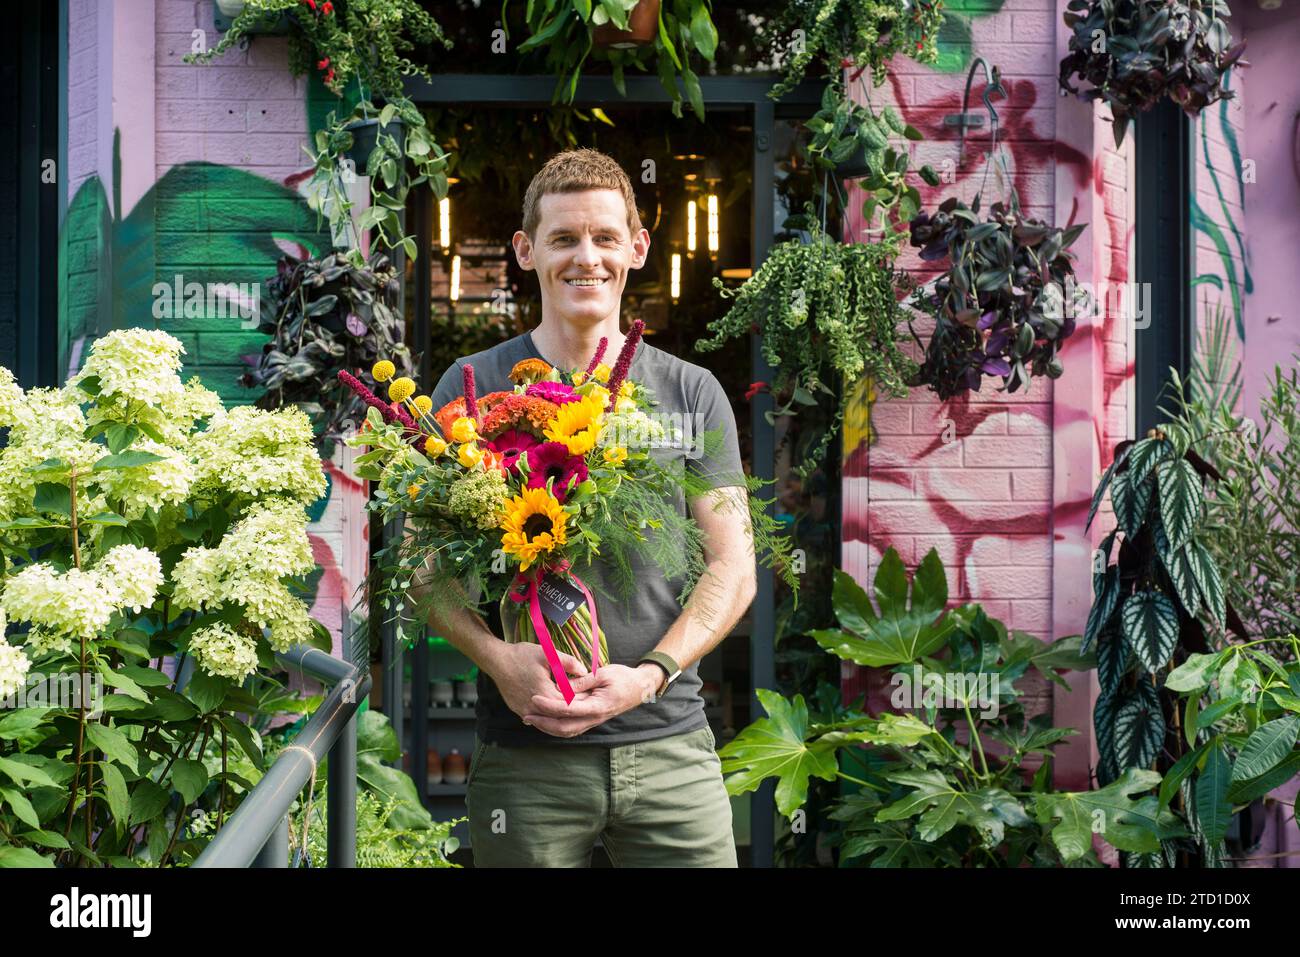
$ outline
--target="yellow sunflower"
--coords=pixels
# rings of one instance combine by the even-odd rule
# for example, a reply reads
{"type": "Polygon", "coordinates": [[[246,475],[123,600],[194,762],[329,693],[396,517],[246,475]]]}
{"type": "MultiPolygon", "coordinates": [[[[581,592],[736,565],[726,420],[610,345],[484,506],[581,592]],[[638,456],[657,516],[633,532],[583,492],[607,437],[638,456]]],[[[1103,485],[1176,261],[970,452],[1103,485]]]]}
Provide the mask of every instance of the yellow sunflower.
{"type": "Polygon", "coordinates": [[[584,455],[594,447],[604,424],[604,400],[597,396],[587,396],[579,400],[562,405],[544,431],[545,438],[565,444],[571,455],[584,455]]]}
{"type": "Polygon", "coordinates": [[[502,547],[505,553],[516,556],[521,561],[521,570],[525,571],[542,556],[567,543],[567,515],[558,500],[544,488],[524,488],[520,494],[507,502],[502,547]]]}

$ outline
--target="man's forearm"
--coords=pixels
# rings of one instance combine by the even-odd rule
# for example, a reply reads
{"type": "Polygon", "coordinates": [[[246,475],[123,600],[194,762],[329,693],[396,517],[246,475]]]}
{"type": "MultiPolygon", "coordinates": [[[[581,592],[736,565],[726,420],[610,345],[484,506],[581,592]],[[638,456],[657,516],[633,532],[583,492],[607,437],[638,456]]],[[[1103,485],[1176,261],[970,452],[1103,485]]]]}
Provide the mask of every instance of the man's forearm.
{"type": "MultiPolygon", "coordinates": [[[[447,639],[454,647],[468,658],[483,672],[491,677],[495,677],[497,655],[503,643],[488,627],[483,617],[464,604],[455,606],[448,610],[430,609],[427,622],[429,628],[447,639]]],[[[418,604],[424,597],[428,587],[417,577],[409,591],[410,600],[418,604]]],[[[461,591],[461,585],[452,586],[461,591]]]]}
{"type": "Polygon", "coordinates": [[[755,592],[754,565],[718,560],[708,565],[680,614],[654,649],[671,656],[683,671],[714,649],[742,617],[753,600],[755,592]]]}

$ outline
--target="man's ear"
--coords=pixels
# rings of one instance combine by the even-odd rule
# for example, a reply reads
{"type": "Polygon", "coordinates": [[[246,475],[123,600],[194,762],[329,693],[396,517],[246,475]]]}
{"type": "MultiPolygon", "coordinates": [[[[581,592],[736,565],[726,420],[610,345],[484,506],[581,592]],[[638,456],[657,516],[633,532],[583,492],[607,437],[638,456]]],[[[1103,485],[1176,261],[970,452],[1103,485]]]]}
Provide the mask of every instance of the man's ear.
{"type": "Polygon", "coordinates": [[[645,228],[641,228],[633,238],[632,244],[633,252],[631,268],[636,269],[642,268],[647,260],[650,244],[650,234],[645,228]]]}
{"type": "Polygon", "coordinates": [[[527,233],[522,230],[517,230],[512,237],[512,243],[520,268],[526,271],[533,271],[536,267],[533,258],[533,244],[527,233]]]}

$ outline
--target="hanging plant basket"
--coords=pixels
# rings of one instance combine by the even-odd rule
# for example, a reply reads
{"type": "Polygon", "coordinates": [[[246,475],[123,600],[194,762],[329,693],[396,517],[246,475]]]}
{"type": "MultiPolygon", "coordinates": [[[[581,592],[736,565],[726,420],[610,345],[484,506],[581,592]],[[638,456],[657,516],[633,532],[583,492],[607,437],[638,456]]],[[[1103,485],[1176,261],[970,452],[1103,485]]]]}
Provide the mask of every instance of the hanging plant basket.
{"type": "Polygon", "coordinates": [[[348,124],[345,128],[353,136],[353,144],[346,152],[346,156],[354,163],[359,171],[363,171],[371,154],[376,147],[381,129],[394,137],[401,150],[404,137],[404,126],[400,118],[394,116],[386,126],[381,126],[378,117],[368,119],[358,120],[348,124]]]}
{"type": "Polygon", "coordinates": [[[1121,144],[1130,121],[1140,112],[1147,111],[1166,95],[1193,118],[1214,101],[1235,98],[1235,92],[1226,88],[1226,76],[1245,51],[1245,41],[1233,45],[1227,22],[1231,13],[1225,0],[1071,0],[1063,19],[1071,32],[1068,55],[1060,62],[1059,83],[1062,89],[1088,100],[1102,100],[1111,107],[1116,145],[1121,144]],[[1075,76],[1087,85],[1082,89],[1074,85],[1075,76]]]}
{"type": "Polygon", "coordinates": [[[1000,376],[1008,393],[1028,386],[1031,377],[1058,378],[1064,370],[1056,352],[1076,328],[1075,308],[1063,298],[1073,289],[1073,267],[1068,247],[1080,236],[1086,224],[1060,228],[1023,216],[1013,193],[1010,204],[993,203],[984,222],[980,220],[978,195],[969,208],[952,196],[933,215],[922,212],[911,221],[911,245],[920,249],[920,258],[928,263],[949,259],[949,269],[929,288],[917,292],[912,304],[935,318],[935,329],[925,350],[925,361],[910,385],[925,385],[945,400],[969,390],[978,391],[985,376],[1000,376]]]}
{"type": "MultiPolygon", "coordinates": [[[[592,32],[592,40],[594,45],[601,48],[632,49],[652,44],[658,31],[660,8],[660,0],[640,0],[628,15],[628,30],[623,30],[611,21],[595,26],[592,32]]],[[[593,12],[593,18],[597,10],[603,11],[603,6],[597,5],[593,12]]]]}

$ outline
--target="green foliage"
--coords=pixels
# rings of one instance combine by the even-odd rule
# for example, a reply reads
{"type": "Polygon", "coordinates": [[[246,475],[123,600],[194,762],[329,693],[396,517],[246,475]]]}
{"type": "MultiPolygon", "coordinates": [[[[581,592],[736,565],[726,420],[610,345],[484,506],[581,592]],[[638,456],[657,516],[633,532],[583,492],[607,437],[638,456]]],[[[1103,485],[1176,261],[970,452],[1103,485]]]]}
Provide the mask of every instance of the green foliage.
{"type": "Polygon", "coordinates": [[[933,63],[938,59],[937,36],[944,21],[942,0],[789,0],[768,25],[763,41],[782,57],[783,77],[769,94],[775,100],[796,86],[816,61],[828,75],[839,75],[845,66],[871,71],[875,86],[885,81],[887,63],[899,53],[923,63],[933,63]]]}
{"type": "Polygon", "coordinates": [[[1222,843],[1236,798],[1230,789],[1234,775],[1254,779],[1281,769],[1294,740],[1289,719],[1251,741],[1255,727],[1281,716],[1293,692],[1285,669],[1253,641],[1210,651],[1226,642],[1229,629],[1246,638],[1226,593],[1223,576],[1207,545],[1205,479],[1219,480],[1219,473],[1191,449],[1191,433],[1176,424],[1151,430],[1143,440],[1121,443],[1098,488],[1089,524],[1104,492],[1108,489],[1119,526],[1103,540],[1094,568],[1094,603],[1084,638],[1086,645],[1098,644],[1100,691],[1094,713],[1100,760],[1097,775],[1103,787],[1133,768],[1161,773],[1161,804],[1171,806],[1187,833],[1162,839],[1160,853],[1142,858],[1150,866],[1189,860],[1213,867],[1223,859],[1222,843]],[[1269,688],[1284,696],[1260,699],[1266,673],[1269,688]],[[1115,562],[1110,562],[1116,536],[1123,535],[1115,562]]]}
{"type": "Polygon", "coordinates": [[[352,202],[349,185],[356,175],[368,176],[372,204],[358,216],[355,229],[363,232],[374,228],[378,242],[390,250],[400,246],[409,259],[415,259],[418,251],[414,237],[404,233],[401,218],[410,190],[427,183],[439,200],[447,195],[448,154],[432,139],[420,110],[404,95],[395,95],[381,108],[364,97],[349,114],[328,113],[324,127],[314,133],[314,149],[304,148],[316,167],[308,186],[308,205],[321,217],[327,218],[337,241],[345,237],[351,238],[348,258],[357,269],[365,268],[351,216],[352,202]],[[375,144],[364,160],[351,158],[357,132],[365,125],[374,125],[375,144]]]}
{"type": "MultiPolygon", "coordinates": [[[[1289,368],[1277,364],[1259,405],[1260,420],[1237,412],[1236,401],[1240,394],[1240,367],[1226,368],[1230,358],[1224,334],[1231,335],[1230,322],[1222,314],[1206,335],[1207,347],[1185,382],[1174,373],[1171,380],[1168,430],[1188,437],[1223,478],[1210,488],[1197,562],[1219,567],[1224,595],[1237,613],[1247,636],[1278,642],[1277,653],[1289,653],[1284,636],[1300,628],[1300,373],[1294,359],[1289,368]]],[[[1214,594],[1216,604],[1226,599],[1214,594]]]]}
{"type": "Polygon", "coordinates": [[[1191,117],[1218,100],[1235,97],[1225,80],[1228,72],[1244,53],[1245,41],[1233,46],[1227,22],[1231,12],[1225,0],[1182,0],[1170,4],[1161,0],[1070,0],[1063,22],[1071,30],[1067,56],[1060,62],[1059,83],[1062,89],[1091,101],[1100,100],[1110,105],[1116,145],[1121,145],[1129,122],[1167,95],[1191,117]],[[1072,82],[1075,76],[1088,85],[1082,92],[1072,82]]]}
{"type": "Polygon", "coordinates": [[[410,349],[403,343],[404,327],[399,311],[397,277],[388,258],[378,254],[366,268],[359,268],[343,257],[333,253],[325,258],[297,261],[283,256],[262,298],[260,332],[271,335],[255,367],[239,380],[244,387],[266,389],[256,404],[269,410],[293,403],[313,418],[315,432],[333,437],[356,428],[365,416],[365,404],[336,377],[339,370],[369,369],[381,358],[394,362],[397,377],[414,374],[410,349]]]}
{"type": "Polygon", "coordinates": [[[771,388],[779,407],[766,413],[770,423],[778,416],[795,414],[797,407],[829,406],[830,426],[821,431],[807,430],[795,451],[796,473],[805,478],[816,468],[840,425],[852,387],[862,376],[870,376],[881,395],[906,395],[906,380],[914,374],[917,365],[899,347],[902,312],[897,301],[897,290],[906,283],[906,275],[894,269],[887,247],[836,243],[818,229],[809,210],[810,243],[794,241],[774,245],[756,273],[737,289],[729,289],[716,277],[713,283],[723,297],[737,300],[726,313],[708,324],[709,337],[698,340],[694,348],[702,352],[714,351],[733,339],[758,332],[764,357],[776,371],[771,388]]]}
{"type": "MultiPolygon", "coordinates": [[[[864,195],[862,212],[865,228],[879,227],[884,231],[881,242],[897,253],[906,224],[920,211],[921,199],[918,189],[907,182],[910,160],[906,148],[895,149],[889,142],[901,138],[911,142],[922,139],[920,132],[904,123],[896,109],[888,105],[878,115],[871,106],[853,102],[844,92],[842,79],[837,75],[824,90],[820,111],[805,123],[812,135],[806,150],[815,167],[832,173],[840,206],[847,204],[847,194],[840,179],[852,176],[864,195]]],[[[938,185],[939,177],[931,167],[925,165],[917,172],[928,185],[938,185]]]]}
{"type": "MultiPolygon", "coordinates": [[[[593,31],[607,24],[623,31],[629,28],[628,18],[638,0],[528,0],[525,10],[526,25],[530,35],[517,46],[520,54],[544,49],[546,66],[558,76],[552,102],[572,104],[582,69],[589,57],[610,63],[615,87],[624,94],[626,70],[633,69],[645,72],[654,66],[662,86],[672,99],[673,116],[682,117],[683,97],[677,82],[679,76],[692,109],[699,121],[704,119],[703,97],[697,73],[692,67],[694,54],[712,63],[719,38],[711,16],[712,0],[661,0],[657,32],[651,44],[629,48],[596,46],[593,31]]],[[[505,11],[511,0],[503,0],[502,25],[508,24],[505,11]]]]}
{"type": "Polygon", "coordinates": [[[307,429],[294,415],[248,410],[247,427],[281,434],[257,449],[232,431],[219,399],[192,379],[184,387],[176,373],[182,344],[160,331],[123,329],[95,342],[83,373],[58,390],[9,391],[10,372],[0,368],[0,418],[11,430],[0,457],[4,494],[0,510],[0,683],[7,706],[0,713],[0,866],[159,866],[190,863],[205,846],[210,823],[227,819],[264,760],[260,732],[275,715],[314,706],[296,698],[274,670],[278,622],[268,622],[252,601],[261,597],[302,613],[287,634],[318,644],[324,629],[307,618],[300,581],[281,571],[293,544],[310,559],[304,508],[325,486],[307,429]],[[220,555],[243,521],[264,509],[278,517],[257,569],[239,582],[249,603],[226,596],[182,604],[179,562],[220,555]],[[240,650],[247,677],[229,677],[227,656],[199,654],[201,636],[220,628],[240,650]],[[238,465],[261,482],[236,488],[219,461],[236,446],[243,451],[238,465]],[[179,674],[187,656],[196,666],[187,682],[179,674]],[[25,469],[23,463],[52,452],[59,453],[25,469]]]}
{"type": "Polygon", "coordinates": [[[936,552],[928,553],[910,582],[899,556],[891,548],[875,575],[875,605],[847,574],[837,571],[834,602],[840,629],[816,632],[816,640],[839,659],[872,666],[894,666],[892,703],[897,712],[873,716],[836,702],[834,689],[811,709],[801,694],[789,699],[765,689],[756,692],[768,716],[751,724],[720,751],[729,794],[742,794],[775,777],[777,809],[792,820],[807,800],[812,779],[849,781],[862,789],[838,800],[830,816],[843,826],[836,840],[842,866],[1012,866],[1096,865],[1091,835],[1098,834],[1120,848],[1157,849],[1160,835],[1177,832],[1177,823],[1150,792],[1159,777],[1135,773],[1110,790],[1075,795],[1050,790],[1052,749],[1075,731],[1051,727],[1047,716],[1027,717],[1014,684],[1032,667],[1060,683],[1057,670],[1092,668],[1077,636],[1049,645],[1023,632],[1011,631],[973,604],[947,610],[948,584],[936,552]]]}
{"type": "Polygon", "coordinates": [[[430,76],[427,66],[408,57],[412,51],[437,44],[449,49],[452,43],[418,0],[336,0],[327,11],[323,0],[311,5],[299,0],[246,0],[244,7],[215,46],[205,52],[184,56],[185,63],[210,63],[251,32],[286,18],[289,25],[290,68],[296,77],[315,72],[327,88],[339,96],[354,82],[363,96],[370,92],[392,99],[402,95],[404,75],[430,76]]]}
{"type": "Polygon", "coordinates": [[[950,261],[946,272],[915,295],[916,305],[936,323],[927,345],[913,332],[917,345],[925,350],[925,360],[911,385],[926,385],[943,400],[980,387],[984,376],[1000,376],[1008,393],[1029,385],[1031,376],[1059,377],[1064,370],[1057,353],[1076,327],[1073,297],[1073,264],[1069,249],[1085,228],[1085,223],[1062,228],[1023,216],[1013,193],[1011,204],[993,203],[984,222],[978,219],[980,203],[978,194],[970,207],[951,196],[932,214],[922,212],[910,221],[911,242],[924,262],[950,261]]]}
{"type": "MultiPolygon", "coordinates": [[[[396,798],[384,799],[369,790],[356,793],[356,867],[361,868],[459,868],[449,858],[459,848],[459,840],[451,835],[453,827],[469,819],[464,817],[434,824],[428,828],[414,829],[394,821],[394,813],[401,806],[396,798]]],[[[312,814],[307,833],[307,858],[315,866],[323,866],[327,858],[328,807],[321,794],[312,806],[312,814]]],[[[291,817],[290,836],[295,845],[301,839],[302,813],[291,817]]]]}

